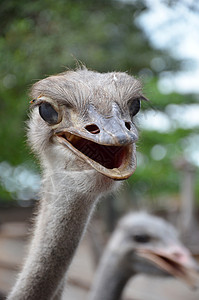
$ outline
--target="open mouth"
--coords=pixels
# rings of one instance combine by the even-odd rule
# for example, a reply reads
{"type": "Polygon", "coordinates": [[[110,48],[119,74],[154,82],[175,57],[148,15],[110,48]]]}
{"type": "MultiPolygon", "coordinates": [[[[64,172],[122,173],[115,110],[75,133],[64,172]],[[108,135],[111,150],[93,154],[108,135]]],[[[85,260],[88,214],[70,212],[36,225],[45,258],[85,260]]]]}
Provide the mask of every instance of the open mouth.
{"type": "Polygon", "coordinates": [[[138,250],[138,255],[143,257],[147,259],[155,264],[163,270],[169,274],[184,281],[189,285],[194,288],[196,284],[196,276],[197,278],[196,270],[193,268],[188,267],[185,265],[177,261],[171,257],[157,252],[157,253],[152,251],[148,249],[143,249],[139,251],[138,250]]]}
{"type": "Polygon", "coordinates": [[[108,169],[119,168],[122,164],[124,160],[127,151],[126,147],[120,146],[109,146],[101,145],[81,137],[66,132],[61,135],[61,137],[66,139],[66,140],[72,144],[72,146],[89,158],[103,166],[108,169]]]}
{"type": "Polygon", "coordinates": [[[114,179],[124,179],[129,177],[133,172],[135,168],[131,168],[131,171],[129,168],[130,163],[132,159],[132,145],[120,146],[98,144],[90,140],[65,131],[58,134],[57,135],[61,143],[68,147],[80,157],[82,158],[94,168],[105,175],[114,179]]]}

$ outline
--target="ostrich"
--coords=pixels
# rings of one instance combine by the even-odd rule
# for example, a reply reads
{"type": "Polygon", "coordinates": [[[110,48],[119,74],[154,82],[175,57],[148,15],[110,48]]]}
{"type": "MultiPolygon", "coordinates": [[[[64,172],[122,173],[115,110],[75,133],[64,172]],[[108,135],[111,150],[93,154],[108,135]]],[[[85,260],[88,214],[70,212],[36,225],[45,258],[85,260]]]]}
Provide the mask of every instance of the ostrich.
{"type": "Polygon", "coordinates": [[[197,266],[195,262],[192,258],[189,252],[181,243],[178,237],[177,232],[172,225],[160,218],[145,213],[142,212],[138,213],[131,213],[123,217],[119,223],[110,239],[99,264],[89,296],[89,300],[120,300],[122,292],[129,279],[133,276],[139,273],[144,273],[152,275],[171,275],[182,279],[191,285],[195,284],[195,279],[197,266]]]}
{"type": "Polygon", "coordinates": [[[64,277],[86,228],[95,206],[100,196],[117,188],[118,182],[127,178],[136,170],[136,148],[135,144],[138,138],[138,134],[133,120],[140,108],[140,101],[144,98],[140,82],[132,76],[122,72],[100,73],[83,68],[73,71],[69,71],[56,75],[48,77],[34,84],[31,91],[32,105],[30,120],[28,124],[28,139],[32,149],[39,158],[42,169],[42,183],[41,198],[32,239],[27,257],[21,272],[8,298],[10,300],[41,300],[60,299],[64,277]]]}

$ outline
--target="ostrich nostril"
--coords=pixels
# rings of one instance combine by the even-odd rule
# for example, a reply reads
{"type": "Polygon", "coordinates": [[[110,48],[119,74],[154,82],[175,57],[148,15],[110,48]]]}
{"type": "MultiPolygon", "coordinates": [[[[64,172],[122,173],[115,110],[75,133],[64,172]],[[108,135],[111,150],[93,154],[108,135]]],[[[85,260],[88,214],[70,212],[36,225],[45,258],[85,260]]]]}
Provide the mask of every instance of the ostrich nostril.
{"type": "Polygon", "coordinates": [[[125,122],[125,125],[128,130],[132,129],[131,128],[131,126],[130,122],[125,122]]]}
{"type": "Polygon", "coordinates": [[[90,125],[85,126],[85,129],[91,133],[93,134],[97,134],[101,131],[100,130],[98,126],[94,124],[90,124],[90,125]]]}

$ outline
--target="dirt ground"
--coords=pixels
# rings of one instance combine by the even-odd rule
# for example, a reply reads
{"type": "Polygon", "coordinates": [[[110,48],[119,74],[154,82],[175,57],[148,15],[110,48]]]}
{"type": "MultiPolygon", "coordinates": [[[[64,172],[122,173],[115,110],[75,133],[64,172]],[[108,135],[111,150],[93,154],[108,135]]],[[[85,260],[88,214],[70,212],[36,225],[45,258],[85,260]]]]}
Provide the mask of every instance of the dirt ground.
{"type": "MultiPolygon", "coordinates": [[[[24,237],[27,232],[27,226],[23,223],[16,222],[18,223],[6,223],[1,226],[0,235],[0,291],[8,292],[14,283],[16,278],[17,270],[23,259],[25,252],[27,241],[24,237]]],[[[124,295],[124,299],[149,300],[199,300],[199,290],[192,290],[183,283],[178,280],[170,278],[158,278],[143,276],[139,275],[131,280],[125,290],[124,295]]],[[[86,300],[87,298],[89,286],[91,286],[94,274],[94,268],[92,252],[88,240],[88,236],[85,236],[78,250],[69,272],[69,282],[66,286],[63,296],[63,299],[78,300],[86,300]]]]}

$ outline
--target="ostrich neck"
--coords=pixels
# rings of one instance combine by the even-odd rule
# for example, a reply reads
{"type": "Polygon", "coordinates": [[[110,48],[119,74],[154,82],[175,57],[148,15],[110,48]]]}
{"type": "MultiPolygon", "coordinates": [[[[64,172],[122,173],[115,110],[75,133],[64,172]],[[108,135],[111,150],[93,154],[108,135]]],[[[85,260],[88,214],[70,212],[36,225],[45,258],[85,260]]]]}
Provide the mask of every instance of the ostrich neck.
{"type": "MultiPolygon", "coordinates": [[[[100,196],[102,187],[106,186],[104,189],[109,188],[103,183],[102,176],[93,170],[89,171],[75,172],[62,172],[44,176],[42,194],[39,213],[36,220],[35,229],[29,252],[22,271],[8,299],[9,300],[31,300],[35,299],[44,300],[49,300],[53,298],[59,288],[59,284],[69,266],[81,238],[84,232],[95,205],[96,199],[100,196]]],[[[111,184],[110,179],[104,179],[108,182],[110,187],[111,184]]]]}
{"type": "Polygon", "coordinates": [[[91,291],[89,296],[89,300],[117,300],[121,299],[122,292],[127,282],[132,275],[132,273],[121,259],[119,254],[108,249],[105,252],[100,263],[91,291]]]}

